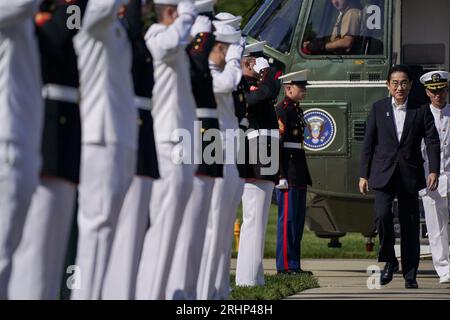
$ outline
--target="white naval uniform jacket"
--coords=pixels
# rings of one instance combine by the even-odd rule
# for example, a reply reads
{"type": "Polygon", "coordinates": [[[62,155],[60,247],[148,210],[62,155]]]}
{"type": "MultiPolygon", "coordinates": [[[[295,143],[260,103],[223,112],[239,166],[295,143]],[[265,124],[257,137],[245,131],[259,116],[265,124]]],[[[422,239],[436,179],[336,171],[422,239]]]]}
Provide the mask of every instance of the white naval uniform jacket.
{"type": "Polygon", "coordinates": [[[40,148],[43,119],[42,85],[38,46],[35,34],[33,16],[40,1],[35,0],[18,0],[12,1],[0,0],[0,141],[10,141],[31,147],[38,151],[40,148]]]}
{"type": "Polygon", "coordinates": [[[194,131],[194,123],[196,120],[196,105],[192,92],[190,72],[190,64],[186,50],[190,33],[191,27],[194,21],[193,17],[187,14],[183,14],[176,19],[174,23],[169,26],[157,23],[152,25],[147,32],[145,36],[146,44],[153,57],[155,82],[153,90],[153,101],[152,114],[154,122],[158,128],[155,132],[155,142],[179,142],[178,135],[172,136],[177,129],[187,129],[192,135],[194,131]]]}
{"type": "MultiPolygon", "coordinates": [[[[213,81],[213,89],[216,101],[219,118],[219,127],[223,135],[227,129],[239,130],[239,122],[235,112],[235,105],[233,97],[233,93],[237,88],[242,78],[242,70],[238,61],[234,59],[226,64],[222,71],[219,66],[210,61],[209,64],[213,81]]],[[[233,137],[233,132],[229,132],[223,145],[225,150],[229,149],[230,143],[229,139],[233,137]]],[[[227,154],[225,159],[226,163],[231,163],[229,158],[233,154],[227,154]]],[[[239,148],[239,143],[236,147],[239,148]]]]}
{"type": "Polygon", "coordinates": [[[80,87],[81,99],[80,108],[82,124],[82,143],[118,144],[137,150],[137,111],[135,107],[131,72],[132,60],[131,46],[126,30],[117,18],[117,14],[121,5],[126,4],[128,0],[95,0],[88,2],[80,32],[74,38],[74,46],[78,56],[78,64],[80,71],[80,87]]]}
{"type": "MultiPolygon", "coordinates": [[[[433,115],[435,121],[435,125],[439,135],[440,141],[440,157],[441,163],[440,168],[439,185],[437,191],[441,197],[446,197],[448,192],[450,191],[450,104],[449,104],[441,110],[434,107],[430,104],[430,109],[433,115]]],[[[425,161],[424,164],[425,174],[426,178],[429,174],[428,156],[427,156],[425,143],[422,140],[422,156],[425,161]]],[[[425,189],[420,190],[419,195],[424,197],[429,192],[426,187],[425,189]]]]}

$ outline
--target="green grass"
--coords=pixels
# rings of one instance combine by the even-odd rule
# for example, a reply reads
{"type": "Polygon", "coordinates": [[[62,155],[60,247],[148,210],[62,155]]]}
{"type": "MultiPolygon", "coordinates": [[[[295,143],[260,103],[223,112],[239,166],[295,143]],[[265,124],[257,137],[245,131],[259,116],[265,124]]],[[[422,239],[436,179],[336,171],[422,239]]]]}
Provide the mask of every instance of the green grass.
{"type": "Polygon", "coordinates": [[[233,290],[230,296],[230,300],[279,300],[295,294],[305,290],[319,287],[317,280],[313,276],[304,274],[302,275],[265,275],[265,286],[247,287],[235,287],[235,277],[231,275],[231,282],[233,290]]]}
{"type": "MultiPolygon", "coordinates": [[[[376,253],[378,249],[378,242],[373,252],[367,252],[366,250],[364,237],[360,234],[356,233],[348,233],[345,237],[341,238],[342,248],[328,248],[329,239],[323,239],[316,237],[314,233],[310,231],[305,226],[305,230],[302,241],[302,258],[326,258],[359,259],[372,259],[376,258],[376,253]]],[[[265,251],[265,258],[275,258],[276,254],[277,211],[276,205],[272,205],[270,211],[269,220],[266,232],[265,251]]],[[[242,209],[238,208],[238,217],[242,224],[242,209]]],[[[235,248],[234,238],[233,240],[233,248],[235,248]]],[[[236,257],[235,251],[232,256],[236,257]]]]}

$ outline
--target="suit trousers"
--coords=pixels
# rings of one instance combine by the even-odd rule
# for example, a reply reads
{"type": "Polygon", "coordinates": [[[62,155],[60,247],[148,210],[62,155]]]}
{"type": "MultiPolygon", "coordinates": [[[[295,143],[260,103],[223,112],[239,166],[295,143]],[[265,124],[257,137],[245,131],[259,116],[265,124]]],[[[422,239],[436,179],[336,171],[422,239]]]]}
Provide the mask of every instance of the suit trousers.
{"type": "Polygon", "coordinates": [[[276,263],[277,271],[283,272],[292,271],[298,271],[301,267],[300,263],[301,253],[301,242],[303,234],[306,214],[306,200],[307,188],[289,187],[289,189],[283,190],[277,189],[278,207],[277,239],[276,256],[276,263]]]}
{"type": "Polygon", "coordinates": [[[397,262],[394,247],[396,239],[395,239],[392,204],[396,196],[398,201],[398,210],[401,232],[401,258],[402,272],[405,279],[416,279],[420,256],[420,225],[418,193],[408,193],[404,187],[401,177],[400,172],[397,168],[387,186],[381,189],[373,189],[375,200],[374,204],[376,225],[379,234],[380,246],[378,257],[379,262],[397,262]]]}
{"type": "Polygon", "coordinates": [[[194,179],[193,189],[187,205],[178,237],[174,256],[166,292],[166,299],[185,300],[197,300],[197,285],[202,255],[202,250],[204,243],[209,211],[214,184],[215,179],[207,176],[196,176],[194,179]]]}
{"type": "Polygon", "coordinates": [[[146,234],[138,273],[136,291],[136,299],[143,300],[164,300],[166,296],[166,290],[178,236],[183,219],[185,209],[192,191],[194,175],[197,168],[195,165],[179,163],[175,156],[182,153],[180,144],[160,142],[157,147],[159,169],[161,178],[154,182],[150,204],[150,226],[146,234]]]}
{"type": "Polygon", "coordinates": [[[448,227],[449,217],[449,202],[448,193],[446,197],[442,197],[438,192],[429,192],[427,195],[422,197],[422,199],[425,211],[425,216],[429,241],[434,267],[440,278],[450,274],[449,249],[448,227]]]}
{"type": "Polygon", "coordinates": [[[77,276],[82,287],[73,290],[71,298],[75,300],[96,300],[101,298],[105,275],[110,258],[115,233],[122,206],[136,169],[136,153],[134,149],[119,145],[111,144],[82,144],[81,176],[79,190],[78,226],[79,233],[76,262],[79,271],[77,276]]]}
{"type": "Polygon", "coordinates": [[[13,255],[18,247],[20,243],[30,203],[34,192],[39,183],[39,171],[41,163],[41,159],[39,149],[17,144],[18,143],[1,141],[0,144],[0,300],[8,298],[8,289],[12,268],[13,255]]]}
{"type": "Polygon", "coordinates": [[[108,300],[131,300],[135,298],[136,285],[136,281],[145,235],[149,227],[149,206],[152,189],[153,179],[141,176],[135,176],[128,191],[124,201],[117,226],[116,233],[114,238],[112,251],[103,287],[102,298],[108,300]]]}
{"type": "Polygon", "coordinates": [[[274,183],[270,181],[258,180],[257,181],[245,183],[242,199],[243,211],[243,222],[241,228],[237,261],[236,278],[236,285],[243,286],[247,286],[264,285],[264,277],[263,260],[264,254],[265,234],[269,215],[274,183]]]}
{"type": "Polygon", "coordinates": [[[65,259],[70,231],[74,210],[76,191],[76,185],[68,181],[57,178],[42,178],[40,184],[34,193],[26,222],[22,239],[13,259],[13,269],[9,289],[10,299],[31,300],[52,300],[59,299],[65,259]]]}
{"type": "Polygon", "coordinates": [[[208,216],[208,220],[203,250],[197,289],[198,295],[198,299],[206,300],[213,299],[224,299],[229,297],[231,249],[232,245],[233,229],[237,210],[242,196],[244,184],[244,180],[239,177],[239,173],[235,164],[224,164],[224,177],[215,180],[212,196],[211,205],[208,216]]]}

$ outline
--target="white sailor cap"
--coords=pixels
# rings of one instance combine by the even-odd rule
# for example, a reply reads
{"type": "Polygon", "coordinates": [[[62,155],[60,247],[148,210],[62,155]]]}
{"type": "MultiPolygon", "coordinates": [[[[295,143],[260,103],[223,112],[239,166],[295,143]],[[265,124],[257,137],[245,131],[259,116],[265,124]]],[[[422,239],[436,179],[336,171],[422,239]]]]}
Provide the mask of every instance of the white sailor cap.
{"type": "Polygon", "coordinates": [[[176,6],[182,1],[184,0],[153,0],[154,4],[167,5],[171,5],[176,6]]]}
{"type": "Polygon", "coordinates": [[[196,0],[194,3],[195,6],[198,12],[201,13],[214,12],[214,6],[217,0],[196,0]]]}
{"type": "Polygon", "coordinates": [[[231,44],[240,42],[241,36],[241,31],[236,29],[229,25],[220,25],[216,27],[216,31],[214,33],[216,42],[217,41],[218,41],[231,44]]]}
{"type": "Polygon", "coordinates": [[[262,55],[264,50],[264,46],[266,45],[267,41],[259,41],[261,42],[256,42],[252,44],[245,45],[244,56],[258,56],[262,55]]]}
{"type": "Polygon", "coordinates": [[[310,71],[307,69],[299,71],[298,71],[287,74],[279,77],[283,84],[293,84],[302,85],[304,86],[309,84],[307,81],[307,73],[310,71]]]}
{"type": "Polygon", "coordinates": [[[234,16],[233,14],[225,12],[220,12],[222,13],[218,13],[215,17],[214,25],[215,27],[222,24],[230,25],[236,29],[240,29],[240,27],[242,20],[242,16],[234,16]]]}
{"type": "Polygon", "coordinates": [[[450,73],[445,71],[432,71],[423,75],[420,79],[420,81],[427,89],[434,90],[442,89],[448,87],[450,79],[450,73]]]}

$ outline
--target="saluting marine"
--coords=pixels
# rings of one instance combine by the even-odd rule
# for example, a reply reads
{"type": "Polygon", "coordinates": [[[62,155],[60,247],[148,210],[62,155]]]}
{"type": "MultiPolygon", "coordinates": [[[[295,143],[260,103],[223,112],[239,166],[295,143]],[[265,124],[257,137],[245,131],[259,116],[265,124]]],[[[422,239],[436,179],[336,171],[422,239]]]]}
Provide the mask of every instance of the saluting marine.
{"type": "Polygon", "coordinates": [[[280,180],[277,186],[278,208],[277,240],[276,255],[276,266],[278,273],[310,273],[301,269],[300,259],[301,255],[301,243],[306,213],[306,201],[307,187],[312,185],[311,179],[306,160],[305,151],[303,147],[304,133],[306,125],[303,112],[298,101],[305,99],[307,82],[306,78],[307,70],[303,70],[285,75],[279,78],[283,84],[286,97],[276,108],[279,126],[281,151],[280,156],[280,180]]]}
{"type": "Polygon", "coordinates": [[[78,29],[69,29],[66,25],[68,17],[67,8],[71,5],[77,5],[83,14],[88,0],[75,0],[62,2],[54,0],[45,0],[41,5],[35,20],[40,52],[43,83],[43,96],[45,100],[45,114],[42,147],[43,165],[41,171],[41,181],[33,196],[20,246],[14,258],[14,264],[10,287],[10,299],[57,299],[59,295],[66,251],[72,222],[76,195],[76,189],[79,179],[81,148],[81,127],[78,90],[79,82],[77,59],[72,40],[78,29]],[[34,272],[29,272],[32,264],[34,272]]]}
{"type": "MultiPolygon", "coordinates": [[[[202,140],[202,162],[199,166],[194,180],[192,192],[187,205],[178,237],[166,294],[167,299],[179,299],[195,300],[197,296],[197,284],[208,217],[215,178],[223,176],[223,165],[218,163],[207,164],[203,155],[204,151],[212,142],[206,141],[202,140]]],[[[210,18],[213,14],[215,0],[201,0],[194,2],[199,14],[191,30],[193,39],[187,49],[190,60],[192,89],[197,106],[197,117],[201,124],[201,136],[208,130],[214,129],[218,131],[219,127],[217,106],[213,90],[213,81],[209,67],[208,59],[215,42],[215,38],[212,32],[212,24],[210,18]]]]}
{"type": "MultiPolygon", "coordinates": [[[[448,234],[449,208],[450,176],[450,104],[447,103],[450,77],[450,73],[445,71],[433,71],[425,74],[420,78],[421,83],[425,86],[427,94],[431,101],[429,107],[434,118],[434,122],[438,132],[440,140],[440,172],[438,189],[434,191],[430,191],[425,188],[419,191],[424,206],[428,237],[433,260],[434,267],[440,278],[439,283],[446,284],[450,283],[449,241],[448,234]]],[[[422,156],[425,160],[424,164],[425,176],[428,176],[429,170],[429,163],[426,145],[422,141],[422,156]]]]}
{"type": "Polygon", "coordinates": [[[159,174],[153,127],[153,119],[151,114],[152,100],[152,93],[154,81],[153,74],[153,59],[145,44],[144,35],[143,13],[147,12],[149,5],[141,0],[131,0],[120,14],[122,22],[127,30],[132,49],[132,73],[135,97],[135,104],[138,114],[137,120],[138,136],[137,165],[135,175],[125,198],[120,214],[102,295],[103,299],[120,299],[129,300],[135,298],[136,281],[145,234],[149,226],[149,206],[152,188],[153,180],[159,178],[159,174]]]}
{"type": "Polygon", "coordinates": [[[245,286],[264,285],[263,255],[264,251],[265,236],[273,190],[278,178],[278,168],[271,174],[264,174],[263,168],[273,165],[273,161],[263,166],[260,156],[261,152],[260,148],[264,148],[265,154],[269,157],[278,156],[279,136],[277,117],[274,106],[280,89],[280,85],[276,78],[277,70],[269,65],[268,61],[263,56],[263,49],[266,42],[259,42],[247,46],[244,53],[244,58],[242,62],[242,67],[246,80],[250,87],[245,96],[248,106],[247,114],[250,130],[247,136],[249,140],[249,147],[248,151],[250,162],[247,167],[246,181],[242,198],[243,210],[243,223],[241,229],[236,274],[236,284],[245,286]],[[276,155],[271,154],[272,148],[276,148],[276,155]],[[256,144],[257,148],[251,148],[256,144]]]}
{"type": "Polygon", "coordinates": [[[43,120],[42,85],[38,46],[35,35],[35,29],[32,17],[36,11],[40,1],[36,0],[24,0],[20,1],[0,1],[0,134],[0,300],[9,298],[7,294],[11,273],[13,255],[19,245],[27,214],[33,193],[39,182],[39,173],[41,161],[40,151],[43,120]]]}

